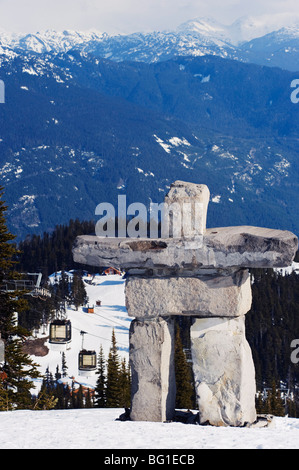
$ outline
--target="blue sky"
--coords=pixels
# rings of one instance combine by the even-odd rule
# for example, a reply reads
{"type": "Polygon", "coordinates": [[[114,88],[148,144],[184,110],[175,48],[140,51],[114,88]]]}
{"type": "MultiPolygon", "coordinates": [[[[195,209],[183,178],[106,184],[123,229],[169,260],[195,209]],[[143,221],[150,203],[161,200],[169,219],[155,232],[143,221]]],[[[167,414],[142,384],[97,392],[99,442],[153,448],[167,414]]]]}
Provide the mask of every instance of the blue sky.
{"type": "Polygon", "coordinates": [[[12,32],[34,32],[49,29],[54,29],[58,30],[69,29],[83,30],[94,29],[104,32],[113,33],[128,33],[136,31],[147,31],[171,29],[188,20],[198,17],[211,17],[225,24],[230,24],[239,17],[248,15],[267,23],[279,24],[289,23],[296,15],[299,20],[299,0],[228,0],[224,1],[218,0],[25,0],[0,0],[0,28],[12,32]]]}

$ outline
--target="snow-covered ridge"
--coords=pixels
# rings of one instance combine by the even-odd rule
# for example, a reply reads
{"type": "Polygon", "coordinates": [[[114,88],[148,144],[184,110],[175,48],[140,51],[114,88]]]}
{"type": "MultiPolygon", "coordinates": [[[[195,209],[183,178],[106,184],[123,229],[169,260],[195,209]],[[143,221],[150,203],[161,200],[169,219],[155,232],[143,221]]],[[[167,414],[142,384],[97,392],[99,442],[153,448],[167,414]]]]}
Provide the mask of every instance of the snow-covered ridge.
{"type": "Polygon", "coordinates": [[[76,31],[65,30],[61,32],[53,30],[47,30],[39,32],[26,34],[4,33],[0,31],[0,43],[2,47],[10,48],[14,50],[24,50],[37,53],[56,52],[66,52],[74,48],[96,41],[100,41],[108,35],[95,31],[78,32],[76,31]]]}
{"type": "Polygon", "coordinates": [[[271,21],[271,18],[255,18],[251,16],[244,16],[234,21],[231,25],[225,25],[209,18],[197,18],[186,22],[179,26],[176,30],[183,32],[187,31],[201,34],[215,40],[221,40],[234,45],[238,45],[269,34],[275,34],[297,38],[299,37],[299,17],[291,19],[291,23],[283,23],[283,20],[279,21],[271,21]]]}
{"type": "MultiPolygon", "coordinates": [[[[241,44],[271,33],[279,31],[280,35],[298,38],[298,26],[289,24],[279,26],[261,19],[246,16],[238,19],[230,25],[225,25],[209,18],[196,18],[183,23],[174,30],[162,31],[155,31],[148,33],[137,32],[132,34],[112,35],[95,30],[83,31],[66,30],[62,31],[49,30],[29,33],[10,33],[0,29],[0,54],[10,54],[14,51],[22,51],[38,53],[61,52],[67,52],[73,49],[77,49],[87,52],[97,52],[99,47],[106,51],[106,58],[114,57],[113,47],[126,46],[132,56],[142,46],[146,48],[151,46],[158,50],[152,52],[156,61],[162,53],[159,47],[166,48],[176,45],[179,53],[183,53],[185,49],[193,51],[194,55],[200,55],[200,47],[212,47],[233,49],[241,44]]],[[[214,53],[211,49],[205,53],[214,53]]],[[[149,53],[144,52],[146,57],[149,53]]]]}

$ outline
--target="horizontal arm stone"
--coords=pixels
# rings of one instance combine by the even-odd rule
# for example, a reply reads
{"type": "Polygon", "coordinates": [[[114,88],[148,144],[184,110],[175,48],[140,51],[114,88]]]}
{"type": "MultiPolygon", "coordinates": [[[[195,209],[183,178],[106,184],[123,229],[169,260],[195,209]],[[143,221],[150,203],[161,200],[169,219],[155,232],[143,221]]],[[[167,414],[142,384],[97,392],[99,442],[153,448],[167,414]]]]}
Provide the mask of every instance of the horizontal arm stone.
{"type": "Polygon", "coordinates": [[[291,264],[298,248],[298,239],[293,233],[286,231],[248,226],[235,226],[237,227],[214,228],[207,229],[205,235],[192,239],[176,238],[160,239],[103,238],[85,235],[77,237],[73,249],[73,257],[75,262],[102,267],[113,265],[125,270],[137,268],[149,269],[171,269],[176,272],[199,268],[220,268],[235,267],[258,268],[283,267],[291,264]]]}

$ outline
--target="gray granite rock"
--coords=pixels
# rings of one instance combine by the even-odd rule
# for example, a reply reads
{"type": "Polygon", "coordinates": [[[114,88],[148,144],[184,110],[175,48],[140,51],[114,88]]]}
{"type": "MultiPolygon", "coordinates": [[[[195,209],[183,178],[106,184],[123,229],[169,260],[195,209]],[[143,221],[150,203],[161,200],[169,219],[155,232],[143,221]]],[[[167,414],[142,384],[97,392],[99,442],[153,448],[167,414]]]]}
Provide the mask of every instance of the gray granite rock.
{"type": "Polygon", "coordinates": [[[206,423],[217,426],[242,426],[247,423],[252,423],[256,420],[255,399],[256,386],[255,381],[255,373],[251,350],[245,336],[245,316],[231,319],[217,318],[196,319],[191,328],[191,346],[196,394],[199,413],[199,420],[201,424],[206,423]]]}
{"type": "Polygon", "coordinates": [[[189,277],[145,278],[129,276],[126,283],[126,305],[129,315],[137,318],[175,315],[231,317],[243,315],[250,311],[252,298],[251,292],[250,277],[247,269],[240,269],[230,274],[217,272],[216,274],[197,277],[189,277]]]}
{"type": "Polygon", "coordinates": [[[261,268],[278,267],[283,267],[291,264],[298,248],[298,239],[292,232],[256,227],[239,226],[223,228],[207,229],[205,235],[201,238],[193,239],[159,239],[101,238],[94,236],[77,236],[73,249],[73,257],[76,262],[100,267],[111,265],[127,270],[137,268],[141,268],[147,271],[161,269],[170,269],[177,272],[199,268],[257,267],[261,268]]]}
{"type": "MultiPolygon", "coordinates": [[[[210,192],[207,186],[202,184],[187,183],[182,181],[176,181],[170,185],[170,189],[164,200],[166,205],[174,208],[174,218],[177,216],[176,223],[174,219],[172,229],[168,233],[170,237],[174,237],[176,231],[178,237],[187,238],[194,237],[197,235],[203,235],[206,230],[207,210],[210,197],[210,192]]],[[[162,238],[163,236],[163,219],[162,221],[162,238]]]]}
{"type": "Polygon", "coordinates": [[[162,422],[173,419],[175,408],[175,392],[176,388],[175,383],[174,360],[174,321],[160,318],[152,320],[133,320],[131,324],[130,333],[130,362],[132,378],[131,393],[132,397],[131,404],[131,412],[130,416],[132,421],[145,421],[162,422]]]}

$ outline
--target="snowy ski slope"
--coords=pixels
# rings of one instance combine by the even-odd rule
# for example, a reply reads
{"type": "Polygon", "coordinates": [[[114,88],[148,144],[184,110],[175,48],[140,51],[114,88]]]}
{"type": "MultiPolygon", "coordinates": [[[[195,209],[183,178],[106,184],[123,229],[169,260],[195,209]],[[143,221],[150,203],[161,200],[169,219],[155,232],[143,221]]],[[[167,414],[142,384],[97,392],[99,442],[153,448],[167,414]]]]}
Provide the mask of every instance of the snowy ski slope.
{"type": "MultiPolygon", "coordinates": [[[[83,347],[88,350],[95,350],[98,355],[101,344],[103,348],[105,359],[107,359],[111,343],[112,332],[114,328],[120,358],[125,358],[128,362],[129,340],[129,329],[131,320],[128,316],[125,306],[124,286],[125,280],[119,275],[98,275],[94,276],[86,276],[83,278],[90,305],[94,305],[94,313],[87,313],[86,307],[79,307],[78,312],[73,308],[67,308],[66,316],[71,321],[72,329],[72,340],[69,346],[71,349],[65,349],[66,364],[68,368],[67,372],[69,378],[74,377],[76,381],[85,385],[96,386],[97,375],[85,376],[80,376],[78,369],[78,355],[82,347],[82,339],[81,330],[85,331],[83,347]],[[101,300],[101,306],[96,306],[96,300],[101,300]]],[[[61,373],[62,357],[62,351],[57,350],[56,345],[51,345],[47,340],[45,344],[49,349],[49,353],[43,357],[32,356],[32,360],[40,365],[39,370],[44,376],[47,367],[54,377],[57,364],[61,373]]],[[[51,275],[49,280],[55,283],[55,275],[51,275]]],[[[38,335],[40,337],[45,337],[41,329],[38,335]]],[[[35,384],[38,390],[40,381],[35,384]]],[[[46,335],[49,336],[49,328],[47,328],[46,335]]]]}

